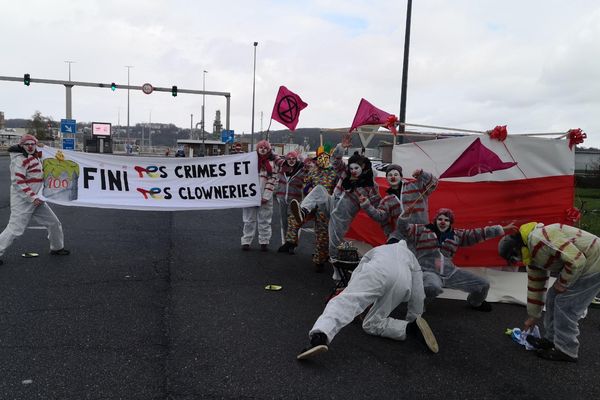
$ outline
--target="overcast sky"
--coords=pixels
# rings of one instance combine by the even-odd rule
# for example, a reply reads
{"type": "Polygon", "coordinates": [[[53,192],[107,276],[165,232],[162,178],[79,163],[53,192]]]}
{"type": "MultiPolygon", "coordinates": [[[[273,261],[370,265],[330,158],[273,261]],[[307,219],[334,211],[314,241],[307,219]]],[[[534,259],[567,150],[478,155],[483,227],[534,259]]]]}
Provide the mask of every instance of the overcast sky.
{"type": "MultiPolygon", "coordinates": [[[[68,80],[68,60],[72,60],[71,79],[75,81],[127,84],[127,65],[131,65],[130,84],[151,83],[159,88],[175,85],[182,89],[202,89],[204,69],[207,90],[231,93],[231,128],[238,133],[251,131],[254,41],[258,42],[256,61],[255,131],[266,130],[279,86],[284,85],[301,96],[308,106],[301,114],[298,127],[349,128],[361,97],[385,111],[399,116],[406,9],[406,0],[217,1],[97,0],[0,0],[0,76],[20,77],[29,72],[32,78],[68,80]]],[[[581,128],[589,135],[584,145],[600,147],[600,2],[595,0],[415,0],[413,4],[406,122],[411,123],[480,130],[507,124],[509,133],[564,132],[571,128],[581,128]]],[[[37,110],[57,120],[65,117],[65,91],[64,86],[0,81],[0,109],[7,119],[28,118],[37,110]]],[[[200,120],[202,96],[153,92],[150,96],[133,90],[130,94],[130,124],[148,121],[170,123],[189,128],[191,113],[195,123],[200,120]]],[[[127,125],[127,91],[77,87],[73,88],[73,118],[79,121],[103,121],[127,125]]],[[[221,110],[224,121],[225,103],[224,97],[206,96],[206,125],[211,128],[216,110],[221,110]]],[[[273,121],[272,131],[285,128],[273,121]]]]}

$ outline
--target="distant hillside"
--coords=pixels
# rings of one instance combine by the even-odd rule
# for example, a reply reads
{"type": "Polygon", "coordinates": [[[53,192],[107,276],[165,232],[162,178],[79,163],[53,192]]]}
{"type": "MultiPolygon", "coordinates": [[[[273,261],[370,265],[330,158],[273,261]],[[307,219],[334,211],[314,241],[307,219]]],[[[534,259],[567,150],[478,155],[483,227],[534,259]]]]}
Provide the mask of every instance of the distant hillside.
{"type": "MultiPolygon", "coordinates": [[[[306,140],[309,144],[310,148],[314,150],[319,146],[320,142],[321,130],[318,128],[301,128],[294,131],[286,130],[270,131],[270,141],[274,143],[290,143],[303,144],[306,140]]],[[[322,134],[324,143],[328,143],[334,145],[341,142],[342,134],[337,132],[323,132],[322,134]]],[[[376,135],[371,141],[368,147],[373,148],[377,148],[380,141],[392,142],[392,136],[388,135],[376,135]]],[[[358,134],[354,134],[352,137],[352,147],[361,147],[359,135],[358,134]]],[[[264,133],[255,133],[255,137],[264,138],[264,133]]]]}

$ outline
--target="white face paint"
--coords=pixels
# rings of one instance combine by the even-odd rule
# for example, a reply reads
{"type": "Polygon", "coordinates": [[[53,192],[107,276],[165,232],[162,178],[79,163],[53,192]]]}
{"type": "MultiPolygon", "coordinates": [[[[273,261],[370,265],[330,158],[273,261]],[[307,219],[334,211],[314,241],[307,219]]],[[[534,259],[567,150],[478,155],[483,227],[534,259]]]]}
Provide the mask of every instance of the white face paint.
{"type": "Polygon", "coordinates": [[[349,165],[349,170],[352,177],[357,178],[362,174],[362,168],[359,164],[355,163],[353,163],[349,165]]]}
{"type": "Polygon", "coordinates": [[[443,232],[447,231],[450,227],[451,223],[450,224],[450,219],[446,216],[442,214],[436,218],[436,225],[439,231],[443,232]]]}
{"type": "Polygon", "coordinates": [[[36,152],[37,148],[36,143],[31,141],[28,141],[24,143],[23,142],[22,146],[29,155],[30,153],[30,155],[36,152]]]}
{"type": "Polygon", "coordinates": [[[296,162],[297,162],[297,158],[293,157],[288,157],[286,160],[287,164],[291,167],[295,166],[296,162]]]}
{"type": "Polygon", "coordinates": [[[386,178],[391,187],[398,187],[401,181],[401,176],[398,170],[391,170],[386,174],[386,178]]]}
{"type": "Polygon", "coordinates": [[[258,154],[263,156],[269,153],[269,149],[265,146],[261,146],[257,148],[257,150],[258,154]]]}

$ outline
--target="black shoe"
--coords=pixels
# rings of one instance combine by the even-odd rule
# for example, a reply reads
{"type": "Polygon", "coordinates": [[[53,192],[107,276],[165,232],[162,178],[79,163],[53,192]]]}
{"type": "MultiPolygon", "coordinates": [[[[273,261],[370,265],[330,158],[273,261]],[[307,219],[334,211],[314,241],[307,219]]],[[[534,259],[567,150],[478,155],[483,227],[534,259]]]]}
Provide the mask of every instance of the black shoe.
{"type": "Polygon", "coordinates": [[[435,353],[439,353],[439,346],[436,339],[427,322],[421,317],[417,317],[415,321],[408,323],[406,327],[406,332],[407,336],[412,336],[417,338],[421,342],[426,345],[431,352],[435,353]]]}
{"type": "Polygon", "coordinates": [[[0,261],[0,265],[3,265],[3,261],[1,259],[0,261]]]}
{"type": "Polygon", "coordinates": [[[64,249],[55,250],[51,250],[50,253],[52,255],[69,255],[70,253],[70,251],[63,248],[64,249]]]}
{"type": "Polygon", "coordinates": [[[485,301],[483,301],[482,304],[476,307],[475,306],[471,306],[472,309],[477,311],[486,312],[490,312],[492,311],[492,307],[491,304],[485,301]]]}
{"type": "Polygon", "coordinates": [[[242,250],[243,251],[249,251],[250,249],[250,245],[248,244],[244,244],[244,246],[243,244],[241,248],[242,250]]]}
{"type": "Polygon", "coordinates": [[[286,241],[283,245],[278,248],[278,252],[283,253],[288,253],[292,255],[295,254],[294,249],[296,246],[294,243],[286,241]]]}
{"type": "Polygon", "coordinates": [[[547,339],[543,338],[539,338],[529,335],[526,337],[526,341],[532,346],[536,349],[541,350],[548,350],[554,348],[554,343],[551,341],[547,339]]]}
{"type": "Polygon", "coordinates": [[[315,272],[320,273],[324,272],[324,263],[320,263],[322,264],[315,264],[315,272]]]}
{"type": "Polygon", "coordinates": [[[268,250],[268,245],[266,244],[261,244],[260,247],[260,251],[265,252],[269,251],[268,250]]]}
{"type": "Polygon", "coordinates": [[[578,359],[570,356],[555,348],[551,348],[553,349],[548,349],[538,350],[537,355],[539,357],[547,360],[556,361],[577,362],[578,359]]]}
{"type": "Polygon", "coordinates": [[[310,342],[310,346],[302,350],[300,354],[296,355],[298,360],[303,360],[314,356],[328,351],[327,337],[324,333],[320,332],[315,332],[311,337],[310,342]]]}
{"type": "Polygon", "coordinates": [[[300,207],[300,203],[297,200],[293,199],[290,203],[290,209],[293,216],[298,224],[302,224],[304,221],[306,214],[307,214],[305,210],[300,207]]]}

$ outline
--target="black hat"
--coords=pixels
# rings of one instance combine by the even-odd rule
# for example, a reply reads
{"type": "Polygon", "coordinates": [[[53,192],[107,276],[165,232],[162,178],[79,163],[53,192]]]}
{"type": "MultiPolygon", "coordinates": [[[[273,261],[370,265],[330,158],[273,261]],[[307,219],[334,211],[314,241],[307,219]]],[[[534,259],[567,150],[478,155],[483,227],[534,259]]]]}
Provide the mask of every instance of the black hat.
{"type": "Polygon", "coordinates": [[[515,234],[509,235],[502,237],[498,244],[498,252],[501,257],[505,259],[510,263],[518,262],[521,258],[521,248],[524,244],[521,237],[520,232],[515,234]]]}
{"type": "Polygon", "coordinates": [[[398,171],[401,177],[403,176],[402,173],[402,167],[396,164],[390,164],[386,167],[385,172],[387,177],[387,173],[393,170],[394,170],[398,171]]]}

